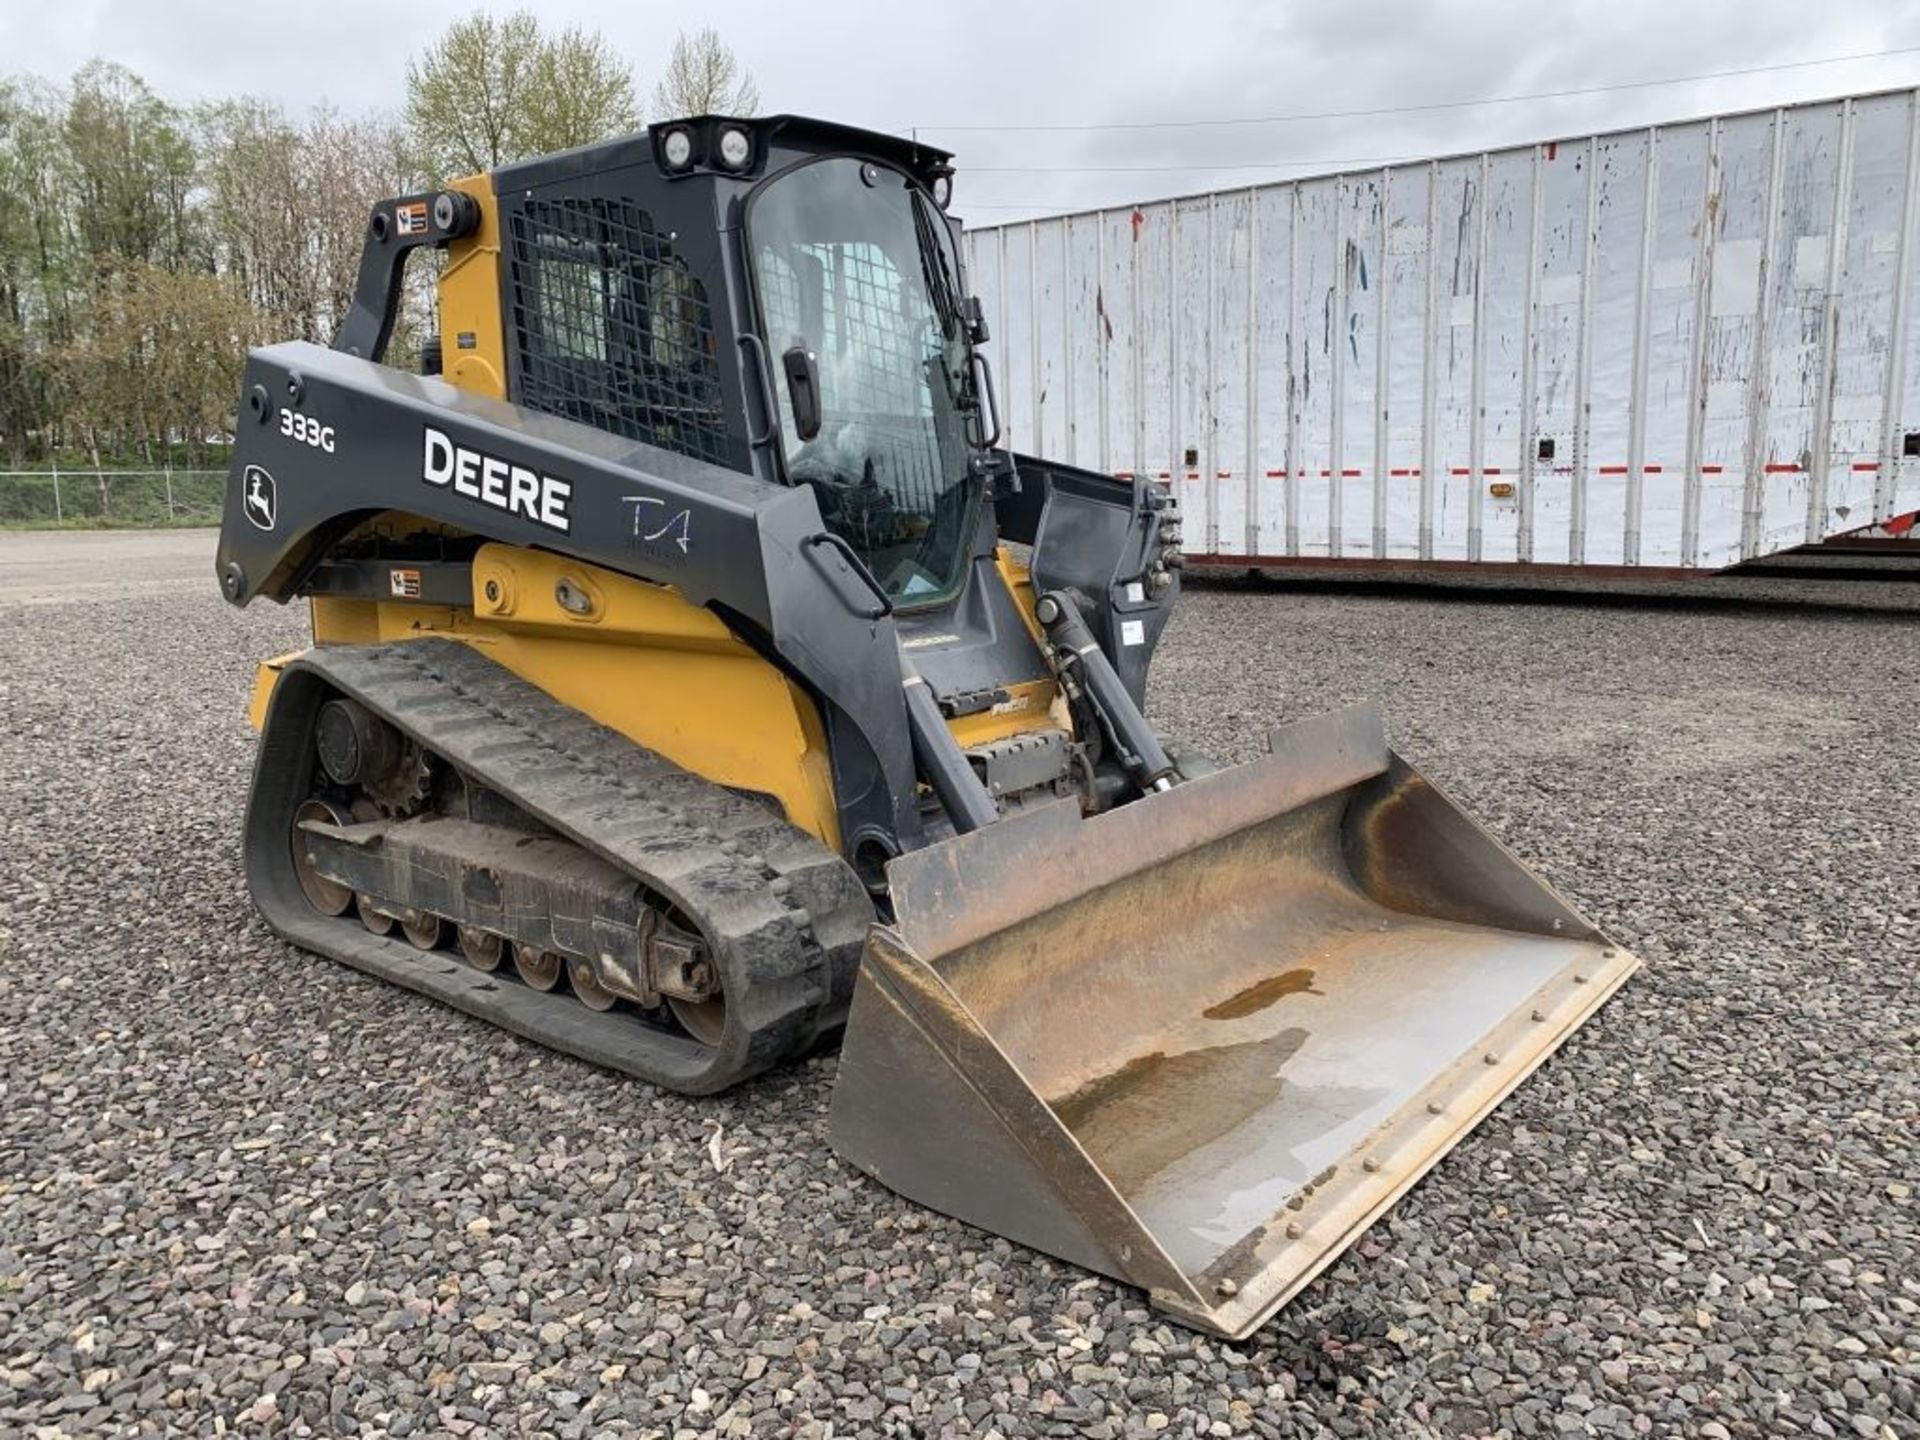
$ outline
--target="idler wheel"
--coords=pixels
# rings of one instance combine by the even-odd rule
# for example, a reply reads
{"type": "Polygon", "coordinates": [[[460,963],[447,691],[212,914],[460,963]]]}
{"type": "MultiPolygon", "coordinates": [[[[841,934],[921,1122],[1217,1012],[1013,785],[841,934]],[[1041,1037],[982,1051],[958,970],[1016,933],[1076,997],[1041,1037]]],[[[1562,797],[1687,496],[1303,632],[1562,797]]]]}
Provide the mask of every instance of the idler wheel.
{"type": "Polygon", "coordinates": [[[342,916],[353,903],[354,895],[350,888],[326,877],[319,872],[311,850],[310,836],[301,827],[303,822],[316,821],[337,825],[349,824],[345,814],[329,802],[316,797],[306,800],[294,812],[290,838],[294,868],[298,883],[309,904],[321,915],[342,916]]]}

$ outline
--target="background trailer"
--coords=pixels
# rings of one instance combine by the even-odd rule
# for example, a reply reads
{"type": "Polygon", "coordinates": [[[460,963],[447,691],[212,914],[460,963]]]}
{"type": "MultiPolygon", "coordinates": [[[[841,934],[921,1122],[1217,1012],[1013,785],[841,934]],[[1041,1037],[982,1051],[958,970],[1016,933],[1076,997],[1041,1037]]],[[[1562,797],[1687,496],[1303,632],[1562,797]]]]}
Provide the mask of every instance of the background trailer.
{"type": "Polygon", "coordinates": [[[1854,531],[1906,535],[1920,506],[1920,342],[1916,336],[1916,193],[1920,162],[1916,92],[1903,89],[976,229],[968,234],[974,282],[987,307],[1009,447],[1108,472],[1141,472],[1178,486],[1192,559],[1225,564],[1521,565],[1701,572],[1854,531]]]}

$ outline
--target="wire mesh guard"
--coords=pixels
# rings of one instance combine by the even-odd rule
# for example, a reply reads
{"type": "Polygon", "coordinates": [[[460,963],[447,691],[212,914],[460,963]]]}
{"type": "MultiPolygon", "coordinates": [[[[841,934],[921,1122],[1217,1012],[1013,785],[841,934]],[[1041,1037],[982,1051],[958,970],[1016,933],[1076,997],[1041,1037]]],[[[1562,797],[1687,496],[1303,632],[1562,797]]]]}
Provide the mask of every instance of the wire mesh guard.
{"type": "Polygon", "coordinates": [[[872,462],[875,481],[904,513],[929,519],[945,484],[929,390],[923,335],[934,318],[921,287],[908,284],[879,245],[864,242],[808,244],[783,251],[762,247],[758,271],[770,340],[777,352],[801,340],[816,348],[825,428],[844,427],[849,433],[829,437],[833,443],[872,462]],[[809,304],[816,295],[820,314],[809,324],[809,304]]]}
{"type": "Polygon", "coordinates": [[[525,203],[511,218],[512,327],[520,364],[520,404],[711,462],[728,463],[729,450],[711,308],[705,289],[674,256],[665,237],[652,229],[648,216],[625,199],[565,198],[525,203]]]}

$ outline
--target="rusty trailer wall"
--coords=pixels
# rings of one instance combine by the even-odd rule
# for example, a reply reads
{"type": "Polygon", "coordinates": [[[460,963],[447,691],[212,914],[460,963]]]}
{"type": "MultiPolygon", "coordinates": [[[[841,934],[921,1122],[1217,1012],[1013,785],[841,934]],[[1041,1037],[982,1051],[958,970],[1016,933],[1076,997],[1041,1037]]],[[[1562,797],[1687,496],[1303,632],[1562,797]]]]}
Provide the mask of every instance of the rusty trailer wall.
{"type": "Polygon", "coordinates": [[[1007,446],[1096,470],[1151,475],[1178,486],[1196,555],[1713,569],[1920,511],[1920,236],[1920,92],[1901,90],[970,230],[972,278],[990,319],[1007,446]]]}

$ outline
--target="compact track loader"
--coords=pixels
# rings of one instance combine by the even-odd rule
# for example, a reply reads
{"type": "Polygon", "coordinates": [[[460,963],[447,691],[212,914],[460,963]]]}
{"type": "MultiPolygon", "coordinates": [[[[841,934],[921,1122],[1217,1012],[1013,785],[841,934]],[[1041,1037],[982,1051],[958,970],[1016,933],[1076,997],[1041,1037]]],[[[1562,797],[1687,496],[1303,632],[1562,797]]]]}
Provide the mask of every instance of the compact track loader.
{"type": "Polygon", "coordinates": [[[216,571],[229,601],[309,599],[313,646],[262,666],[252,706],[261,737],[245,828],[246,875],[261,912],[283,937],[544,1044],[690,1095],[716,1092],[845,1033],[830,1118],[836,1149],[907,1197],[1148,1290],[1188,1324],[1243,1336],[1285,1302],[1604,1001],[1635,964],[1390,750],[1370,709],[1304,719],[1273,732],[1268,757],[1224,772],[1170,745],[1142,716],[1148,665],[1180,587],[1179,515],[1160,487],[1006,453],[999,440],[982,309],[965,285],[945,153],[815,120],[700,117],[375,206],[353,305],[333,346],[274,344],[250,355],[216,571]],[[438,343],[417,375],[383,365],[409,255],[439,249],[438,343]]]}

